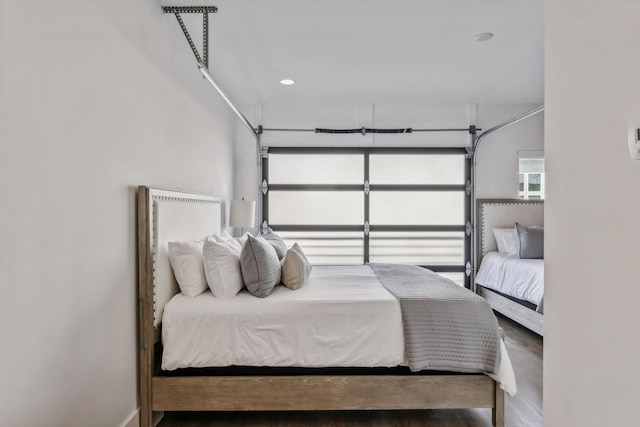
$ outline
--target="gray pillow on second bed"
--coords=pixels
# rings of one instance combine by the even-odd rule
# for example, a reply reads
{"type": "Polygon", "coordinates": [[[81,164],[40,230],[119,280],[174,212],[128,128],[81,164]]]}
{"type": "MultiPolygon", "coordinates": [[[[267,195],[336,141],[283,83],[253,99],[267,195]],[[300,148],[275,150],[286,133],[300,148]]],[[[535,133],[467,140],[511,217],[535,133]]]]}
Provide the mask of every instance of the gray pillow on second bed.
{"type": "Polygon", "coordinates": [[[525,226],[516,222],[516,227],[520,244],[520,252],[519,254],[521,259],[544,259],[544,227],[540,226],[525,226]]]}

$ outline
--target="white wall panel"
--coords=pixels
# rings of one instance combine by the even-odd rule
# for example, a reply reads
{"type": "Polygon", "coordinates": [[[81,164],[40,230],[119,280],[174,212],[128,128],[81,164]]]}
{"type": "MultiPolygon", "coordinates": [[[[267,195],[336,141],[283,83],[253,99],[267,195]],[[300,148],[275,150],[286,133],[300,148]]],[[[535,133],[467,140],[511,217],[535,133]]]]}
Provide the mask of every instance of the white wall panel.
{"type": "Polygon", "coordinates": [[[173,16],[163,14],[156,1],[94,0],[89,2],[33,0],[29,2],[2,0],[0,9],[0,298],[0,424],[16,426],[118,426],[135,419],[137,407],[137,305],[135,187],[140,184],[212,193],[226,199],[232,195],[234,118],[199,73],[183,35],[173,16]]]}
{"type": "Polygon", "coordinates": [[[627,128],[630,117],[640,115],[640,57],[637,52],[640,41],[640,3],[636,1],[557,1],[547,0],[545,4],[546,38],[546,124],[545,147],[547,179],[547,199],[545,205],[545,323],[544,397],[545,427],[581,426],[625,426],[638,424],[637,409],[640,402],[640,372],[636,365],[640,359],[638,262],[640,258],[640,161],[632,161],[627,144],[627,128]]]}

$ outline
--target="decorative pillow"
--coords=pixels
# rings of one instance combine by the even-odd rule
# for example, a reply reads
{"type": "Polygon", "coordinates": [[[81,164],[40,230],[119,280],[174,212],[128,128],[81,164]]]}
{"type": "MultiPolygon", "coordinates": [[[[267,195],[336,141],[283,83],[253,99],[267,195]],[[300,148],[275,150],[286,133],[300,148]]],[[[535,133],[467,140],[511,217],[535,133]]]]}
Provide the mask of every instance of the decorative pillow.
{"type": "Polygon", "coordinates": [[[506,255],[512,256],[519,257],[520,244],[519,242],[518,235],[514,228],[512,233],[504,233],[502,237],[506,255]]]}
{"type": "Polygon", "coordinates": [[[516,228],[494,228],[492,229],[497,245],[499,253],[507,253],[504,242],[504,236],[511,234],[515,239],[516,233],[516,228]]]}
{"type": "Polygon", "coordinates": [[[543,251],[544,247],[543,241],[544,239],[544,227],[540,226],[525,226],[516,222],[516,227],[520,244],[520,249],[519,254],[521,259],[543,259],[544,257],[543,251]]]}
{"type": "Polygon", "coordinates": [[[309,261],[297,243],[293,243],[295,244],[287,251],[282,264],[282,283],[288,288],[294,290],[298,289],[306,283],[311,273],[312,267],[309,261]]]}
{"type": "Polygon", "coordinates": [[[265,297],[269,295],[273,289],[281,280],[281,273],[280,262],[273,246],[260,236],[256,237],[249,235],[242,249],[240,257],[240,263],[242,275],[244,283],[248,289],[254,296],[261,297],[265,297]]]}
{"type": "Polygon", "coordinates": [[[235,297],[244,285],[240,265],[240,252],[234,248],[229,246],[227,242],[221,243],[208,239],[203,246],[203,258],[205,275],[209,287],[213,295],[218,298],[225,299],[229,299],[235,297]]]}
{"type": "Polygon", "coordinates": [[[170,263],[181,292],[187,297],[192,298],[204,292],[207,288],[207,283],[204,271],[202,253],[203,241],[183,241],[179,242],[168,242],[168,252],[170,263]]]}
{"type": "Polygon", "coordinates": [[[278,257],[281,261],[285,256],[287,251],[287,247],[284,241],[269,227],[266,234],[265,232],[262,236],[266,240],[273,246],[276,251],[278,257]]]}

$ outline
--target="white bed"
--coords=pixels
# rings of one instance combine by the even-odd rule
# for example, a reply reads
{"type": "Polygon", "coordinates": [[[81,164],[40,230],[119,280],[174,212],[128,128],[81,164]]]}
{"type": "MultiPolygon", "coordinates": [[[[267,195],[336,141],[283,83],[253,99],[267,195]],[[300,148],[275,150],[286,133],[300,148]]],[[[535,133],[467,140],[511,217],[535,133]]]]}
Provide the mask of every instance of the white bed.
{"type": "Polygon", "coordinates": [[[493,229],[515,228],[516,222],[528,226],[544,226],[544,202],[540,200],[480,199],[477,204],[479,231],[475,280],[476,292],[485,298],[491,305],[494,310],[514,320],[540,335],[544,335],[543,305],[544,297],[544,259],[524,259],[498,252],[498,246],[493,229]]]}
{"type": "MultiPolygon", "coordinates": [[[[372,368],[406,366],[402,315],[399,301],[383,287],[370,266],[315,266],[308,283],[294,291],[279,285],[267,298],[256,298],[245,289],[232,299],[217,299],[208,291],[194,298],[188,298],[178,293],[164,306],[162,338],[163,343],[162,370],[236,366],[267,367],[302,367],[306,368],[339,367],[372,368]]],[[[502,389],[513,395],[516,391],[515,375],[505,345],[501,343],[500,366],[493,378],[500,383],[502,389]]]]}
{"type": "Polygon", "coordinates": [[[294,291],[278,285],[268,298],[257,298],[244,289],[234,299],[226,300],[216,298],[208,291],[191,300],[178,293],[165,307],[162,332],[164,347],[162,365],[164,370],[193,367],[242,366],[315,367],[392,367],[404,364],[404,344],[400,304],[378,281],[373,271],[367,266],[315,266],[308,283],[294,291]]]}
{"type": "Polygon", "coordinates": [[[481,265],[475,280],[477,284],[520,300],[526,301],[538,307],[542,306],[544,293],[544,259],[522,259],[495,251],[491,251],[484,255],[481,265]]]}
{"type": "MultiPolygon", "coordinates": [[[[185,304],[172,273],[167,254],[168,242],[196,240],[220,232],[222,220],[222,200],[212,196],[142,187],[138,188],[138,227],[141,426],[155,425],[166,411],[347,410],[382,409],[491,408],[493,426],[504,426],[504,389],[512,392],[513,371],[503,343],[500,347],[500,363],[498,373],[490,376],[481,373],[421,372],[414,375],[408,372],[370,370],[366,372],[292,371],[293,366],[310,351],[306,346],[301,354],[272,354],[274,364],[287,364],[284,373],[275,373],[268,369],[249,374],[245,372],[233,373],[196,369],[165,371],[160,368],[164,354],[172,344],[167,342],[167,337],[183,334],[193,341],[190,345],[203,345],[199,334],[172,331],[171,317],[188,319],[183,310],[190,311],[204,309],[212,303],[219,310],[232,310],[232,302],[213,299],[208,291],[185,304]]],[[[337,337],[352,328],[362,334],[370,334],[365,327],[383,328],[384,340],[379,338],[374,341],[376,356],[366,355],[367,361],[357,362],[354,351],[345,351],[345,361],[334,360],[311,363],[384,366],[404,364],[399,303],[365,267],[352,269],[360,278],[355,279],[338,268],[315,268],[306,286],[292,292],[280,287],[266,299],[241,294],[233,299],[244,305],[250,304],[255,311],[247,315],[260,323],[251,327],[244,323],[246,318],[187,320],[189,327],[230,340],[225,331],[212,332],[205,330],[229,322],[221,327],[246,330],[251,339],[232,350],[238,355],[238,348],[280,346],[271,342],[273,336],[263,333],[266,328],[279,335],[283,332],[277,327],[280,311],[306,292],[310,299],[295,302],[305,307],[296,314],[303,331],[313,327],[313,333],[286,332],[287,342],[295,336],[310,335],[338,351],[363,344],[357,336],[347,335],[353,343],[341,342],[337,337]],[[320,315],[320,308],[327,305],[337,307],[334,313],[320,315]],[[355,303],[372,295],[374,299],[356,310],[355,303]],[[329,285],[313,285],[327,279],[331,280],[329,285]],[[328,333],[317,333],[321,326],[326,326],[328,333]],[[341,299],[335,300],[335,289],[340,290],[341,299]],[[323,317],[320,326],[314,322],[323,317]]],[[[168,357],[167,365],[187,366],[168,357]]],[[[196,350],[190,357],[201,356],[196,350]]],[[[228,359],[223,364],[235,363],[228,359]]]]}

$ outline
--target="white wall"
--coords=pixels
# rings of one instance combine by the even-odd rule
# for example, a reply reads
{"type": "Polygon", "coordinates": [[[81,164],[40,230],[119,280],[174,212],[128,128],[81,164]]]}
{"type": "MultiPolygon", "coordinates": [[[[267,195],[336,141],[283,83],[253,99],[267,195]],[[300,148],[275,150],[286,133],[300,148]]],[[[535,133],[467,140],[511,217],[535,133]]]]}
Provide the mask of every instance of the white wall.
{"type": "MultiPolygon", "coordinates": [[[[477,159],[476,185],[478,198],[518,198],[518,176],[519,170],[518,151],[542,151],[544,147],[544,111],[492,133],[481,140],[478,150],[477,159]]],[[[478,105],[477,119],[478,127],[482,128],[481,133],[490,129],[511,119],[534,109],[537,105],[521,104],[523,105],[478,105]]]]}
{"type": "MultiPolygon", "coordinates": [[[[317,128],[359,128],[363,127],[394,128],[411,127],[415,129],[450,128],[467,128],[471,123],[486,130],[533,109],[538,106],[532,104],[467,106],[463,105],[394,104],[327,105],[282,105],[244,106],[243,111],[254,126],[261,124],[266,128],[312,129],[317,128]]],[[[477,171],[477,196],[483,198],[516,198],[518,194],[518,150],[543,151],[544,131],[544,114],[538,114],[488,136],[481,143],[478,156],[477,171]]],[[[470,137],[467,132],[455,133],[419,133],[396,135],[368,134],[332,135],[303,132],[265,132],[260,140],[263,146],[417,146],[448,146],[461,147],[470,145],[470,137]]],[[[239,128],[238,155],[235,160],[236,170],[235,186],[239,193],[255,198],[258,192],[256,184],[258,175],[255,159],[255,140],[247,130],[239,128]]]]}
{"type": "Polygon", "coordinates": [[[173,16],[163,14],[156,1],[98,0],[86,1],[0,0],[0,424],[15,426],[121,426],[134,416],[137,407],[135,186],[142,184],[212,193],[228,199],[232,192],[235,119],[197,71],[193,57],[173,16]]]}
{"type": "Polygon", "coordinates": [[[640,161],[632,161],[627,147],[627,127],[630,117],[640,115],[640,20],[640,2],[604,0],[547,0],[545,4],[546,38],[546,120],[545,147],[548,190],[545,211],[545,330],[544,397],[545,427],[581,426],[624,426],[639,425],[637,413],[640,402],[640,312],[638,305],[640,294],[638,262],[640,253],[640,161]]]}

